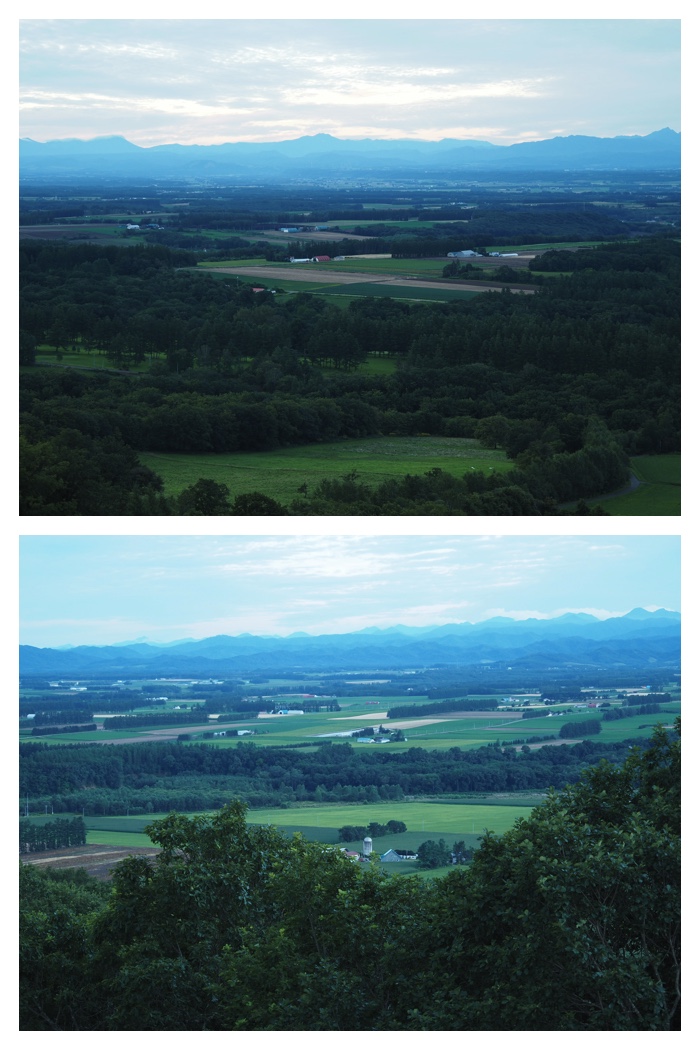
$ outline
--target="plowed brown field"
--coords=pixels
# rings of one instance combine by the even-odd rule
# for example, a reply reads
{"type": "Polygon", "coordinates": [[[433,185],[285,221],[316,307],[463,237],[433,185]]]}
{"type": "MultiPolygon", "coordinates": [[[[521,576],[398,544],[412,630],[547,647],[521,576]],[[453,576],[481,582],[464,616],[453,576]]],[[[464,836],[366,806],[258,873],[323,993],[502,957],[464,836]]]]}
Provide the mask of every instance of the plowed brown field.
{"type": "Polygon", "coordinates": [[[154,847],[123,847],[103,845],[86,845],[51,851],[21,855],[22,862],[39,866],[46,865],[61,869],[83,868],[92,876],[102,880],[108,880],[115,865],[129,856],[135,855],[154,857],[161,851],[154,847]]]}

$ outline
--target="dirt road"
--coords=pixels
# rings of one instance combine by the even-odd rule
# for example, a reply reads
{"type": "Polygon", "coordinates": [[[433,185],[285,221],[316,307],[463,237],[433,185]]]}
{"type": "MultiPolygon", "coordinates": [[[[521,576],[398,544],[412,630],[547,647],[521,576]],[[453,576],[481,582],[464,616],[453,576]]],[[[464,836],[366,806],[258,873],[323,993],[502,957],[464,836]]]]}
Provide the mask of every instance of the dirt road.
{"type": "Polygon", "coordinates": [[[382,273],[363,272],[353,273],[329,269],[310,263],[300,263],[281,267],[253,266],[231,267],[207,267],[207,271],[257,277],[265,280],[269,284],[274,284],[275,279],[347,285],[362,283],[380,284],[398,288],[416,288],[460,290],[478,292],[499,291],[508,286],[512,292],[520,294],[534,294],[535,288],[512,287],[508,285],[487,283],[483,281],[473,282],[418,278],[382,273]]]}

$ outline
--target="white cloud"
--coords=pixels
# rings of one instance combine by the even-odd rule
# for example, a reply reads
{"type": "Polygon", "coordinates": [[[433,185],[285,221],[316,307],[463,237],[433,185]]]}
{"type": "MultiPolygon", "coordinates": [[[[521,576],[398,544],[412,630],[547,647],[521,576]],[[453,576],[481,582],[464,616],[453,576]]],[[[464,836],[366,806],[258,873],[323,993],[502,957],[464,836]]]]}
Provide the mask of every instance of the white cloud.
{"type": "Polygon", "coordinates": [[[464,102],[475,99],[500,98],[534,98],[541,94],[540,86],[544,81],[508,81],[474,84],[425,84],[398,80],[394,82],[376,81],[349,78],[344,80],[334,80],[323,85],[282,89],[280,93],[281,98],[286,104],[324,106],[359,106],[387,107],[464,102]]]}

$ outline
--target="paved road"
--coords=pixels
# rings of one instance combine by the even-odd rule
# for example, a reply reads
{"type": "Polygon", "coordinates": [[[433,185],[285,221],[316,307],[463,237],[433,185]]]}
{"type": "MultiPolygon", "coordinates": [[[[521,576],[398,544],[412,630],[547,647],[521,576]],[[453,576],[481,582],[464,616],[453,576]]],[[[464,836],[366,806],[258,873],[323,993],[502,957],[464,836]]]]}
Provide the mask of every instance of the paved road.
{"type": "MultiPolygon", "coordinates": [[[[637,490],[643,484],[635,474],[631,471],[629,483],[624,487],[613,492],[598,496],[592,497],[586,499],[587,503],[595,502],[596,503],[605,501],[629,494],[637,490]]],[[[572,509],[577,505],[579,501],[574,501],[559,505],[562,509],[572,509]]]]}

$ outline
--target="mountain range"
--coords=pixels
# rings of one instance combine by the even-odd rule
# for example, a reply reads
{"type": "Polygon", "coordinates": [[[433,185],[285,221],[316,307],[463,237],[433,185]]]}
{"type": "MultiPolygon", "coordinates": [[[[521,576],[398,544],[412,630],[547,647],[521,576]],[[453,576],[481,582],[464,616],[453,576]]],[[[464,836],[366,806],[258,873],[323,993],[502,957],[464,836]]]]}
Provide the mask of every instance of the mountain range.
{"type": "Polygon", "coordinates": [[[253,178],[271,181],[282,178],[318,177],[352,171],[356,174],[455,172],[463,171],[680,169],[680,134],[666,127],[645,136],[618,136],[609,138],[575,135],[502,146],[479,140],[444,139],[439,141],[358,139],[345,141],[324,133],[280,142],[234,142],[215,145],[191,145],[169,144],[141,147],[120,136],[105,136],[87,140],[68,139],[39,142],[28,138],[20,139],[20,170],[22,179],[41,176],[200,178],[205,177],[253,178]]]}
{"type": "Polygon", "coordinates": [[[233,637],[222,635],[195,641],[189,640],[160,646],[145,642],[57,649],[20,646],[20,675],[74,677],[111,675],[123,677],[195,676],[200,677],[250,673],[384,671],[444,666],[479,667],[502,664],[527,669],[561,668],[676,668],[680,660],[680,614],[663,609],[652,612],[636,608],[623,616],[600,619],[588,614],[569,614],[546,620],[532,618],[524,620],[497,617],[476,623],[462,623],[420,628],[397,626],[385,629],[369,628],[348,634],[311,636],[302,632],[286,637],[267,637],[244,634],[233,637]]]}

